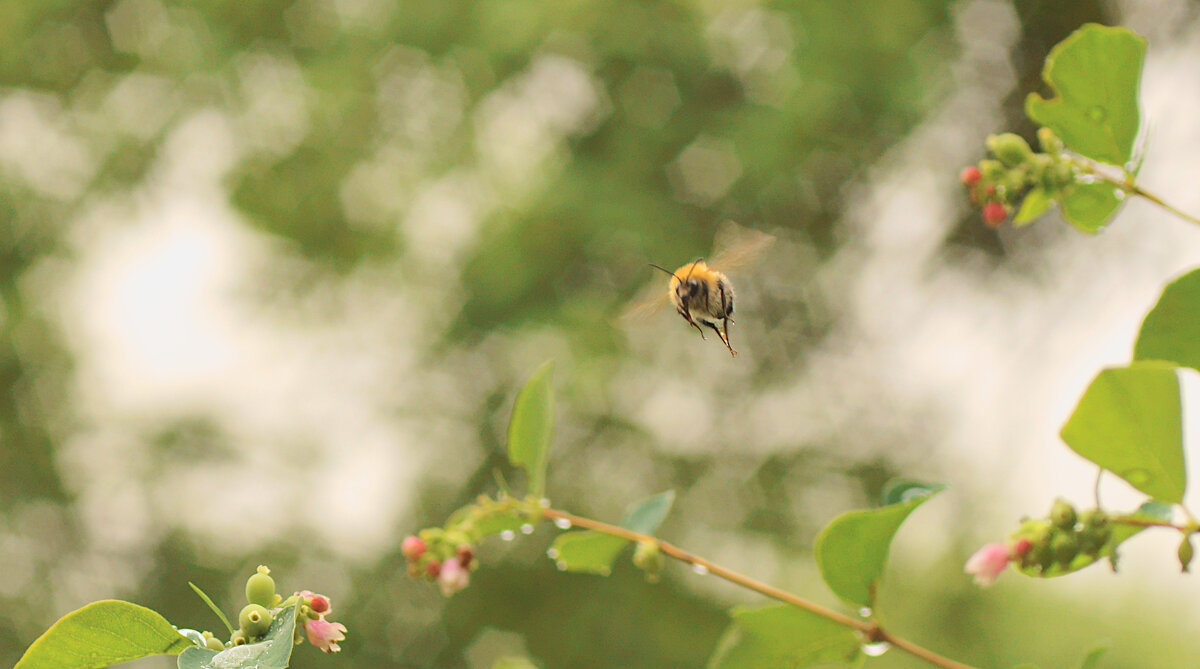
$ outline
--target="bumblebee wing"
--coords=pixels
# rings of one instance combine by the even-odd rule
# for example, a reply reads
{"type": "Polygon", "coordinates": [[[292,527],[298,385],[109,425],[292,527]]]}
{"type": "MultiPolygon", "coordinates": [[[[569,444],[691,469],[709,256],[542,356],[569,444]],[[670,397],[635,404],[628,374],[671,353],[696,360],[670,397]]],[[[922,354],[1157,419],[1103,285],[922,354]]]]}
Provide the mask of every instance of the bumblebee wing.
{"type": "Polygon", "coordinates": [[[653,282],[632,299],[621,315],[621,320],[627,322],[645,320],[660,311],[669,304],[670,300],[667,288],[659,282],[653,282]]]}
{"type": "Polygon", "coordinates": [[[717,231],[714,246],[715,253],[707,265],[721,271],[731,271],[747,265],[756,259],[775,241],[775,237],[767,233],[740,226],[731,221],[726,221],[717,231]]]}

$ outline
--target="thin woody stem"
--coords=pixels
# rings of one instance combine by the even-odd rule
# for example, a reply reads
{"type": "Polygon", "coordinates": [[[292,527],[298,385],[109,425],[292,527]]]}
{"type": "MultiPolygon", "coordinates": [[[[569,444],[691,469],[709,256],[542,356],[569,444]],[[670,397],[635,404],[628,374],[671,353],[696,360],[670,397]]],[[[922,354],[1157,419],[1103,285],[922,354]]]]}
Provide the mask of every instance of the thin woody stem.
{"type": "Polygon", "coordinates": [[[947,658],[885,630],[876,621],[856,619],[712,562],[655,537],[610,524],[547,507],[542,513],[546,518],[567,520],[573,526],[592,530],[638,542],[648,542],[656,545],[661,553],[678,560],[701,568],[710,574],[777,600],[803,609],[857,631],[870,643],[885,642],[912,655],[944,669],[976,669],[971,666],[947,658]]]}
{"type": "Polygon", "coordinates": [[[1200,225],[1200,218],[1187,213],[1167,203],[1159,196],[1141,187],[1134,182],[1131,174],[1125,179],[1116,178],[1097,169],[1092,164],[1076,162],[1088,173],[1120,189],[1128,194],[1141,197],[1171,213],[1193,224],[1200,225]]]}

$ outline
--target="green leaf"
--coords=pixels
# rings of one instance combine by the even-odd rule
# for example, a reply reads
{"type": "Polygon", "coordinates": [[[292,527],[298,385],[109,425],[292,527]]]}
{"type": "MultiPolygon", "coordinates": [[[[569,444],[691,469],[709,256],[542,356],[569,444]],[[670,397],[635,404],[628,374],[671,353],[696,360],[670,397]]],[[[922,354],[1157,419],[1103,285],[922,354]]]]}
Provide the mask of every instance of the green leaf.
{"type": "Polygon", "coordinates": [[[783,603],[756,608],[734,607],[732,615],[733,621],[722,637],[708,664],[708,669],[790,669],[822,663],[857,665],[864,659],[859,638],[851,629],[805,610],[783,603]]]}
{"type": "MultiPolygon", "coordinates": [[[[561,570],[606,575],[610,573],[613,561],[630,541],[622,538],[590,530],[562,533],[553,543],[549,553],[561,570]]],[[[630,507],[621,523],[621,527],[651,536],[665,518],[674,500],[674,491],[667,491],[642,500],[630,507]]]]}
{"type": "Polygon", "coordinates": [[[517,532],[523,525],[530,523],[529,515],[516,509],[488,514],[474,524],[473,529],[479,538],[500,534],[505,531],[517,532]]]}
{"type": "Polygon", "coordinates": [[[127,602],[115,600],[104,600],[89,604],[62,617],[33,643],[13,669],[86,669],[103,667],[144,657],[161,654],[177,654],[193,646],[192,642],[175,630],[165,618],[153,610],[127,602]]]}
{"type": "Polygon", "coordinates": [[[652,535],[665,519],[675,499],[675,494],[673,490],[668,490],[642,500],[629,508],[621,523],[622,527],[639,533],[652,535]]]}
{"type": "Polygon", "coordinates": [[[562,534],[555,539],[548,553],[559,568],[566,571],[608,575],[611,571],[612,564],[620,552],[629,542],[624,539],[594,531],[589,530],[562,534]]]}
{"type": "Polygon", "coordinates": [[[1045,189],[1039,186],[1032,189],[1025,196],[1019,209],[1012,220],[1015,227],[1022,227],[1032,222],[1041,216],[1054,205],[1054,201],[1048,194],[1045,189]]]}
{"type": "Polygon", "coordinates": [[[214,613],[227,629],[230,635],[234,633],[234,629],[226,616],[218,606],[213,602],[209,596],[205,593],[196,585],[189,581],[188,584],[191,588],[214,613]]]}
{"type": "Polygon", "coordinates": [[[931,496],[942,490],[945,486],[926,486],[922,488],[911,488],[906,491],[907,499],[881,508],[848,512],[839,516],[823,529],[816,541],[815,556],[824,580],[839,597],[855,606],[868,607],[873,605],[877,589],[884,570],[891,542],[897,530],[910,513],[931,496]]]}
{"type": "Polygon", "coordinates": [[[1095,647],[1088,652],[1080,669],[1098,669],[1102,657],[1110,647],[1106,644],[1095,647]]]}
{"type": "Polygon", "coordinates": [[[255,643],[231,647],[219,652],[193,646],[184,651],[178,658],[178,669],[283,669],[288,667],[294,644],[296,605],[291,605],[281,610],[275,617],[264,639],[255,643]]]}
{"type": "Polygon", "coordinates": [[[533,374],[518,394],[514,404],[508,430],[508,456],[511,463],[526,470],[529,481],[529,494],[539,497],[543,496],[547,458],[553,419],[553,394],[552,389],[553,359],[542,364],[533,374]]]}
{"type": "Polygon", "coordinates": [[[1133,147],[1140,127],[1138,92],[1146,45],[1145,39],[1124,28],[1087,24],[1054,47],[1046,60],[1041,76],[1057,95],[1048,101],[1035,92],[1027,96],[1025,106],[1027,115],[1038,124],[1051,128],[1071,150],[1094,160],[1114,165],[1123,165],[1131,160],[1133,147]]]}
{"type": "Polygon", "coordinates": [[[1164,289],[1157,303],[1144,319],[1134,349],[1134,360],[1165,360],[1200,371],[1200,270],[1194,270],[1175,280],[1164,289]]]}
{"type": "Polygon", "coordinates": [[[1061,432],[1062,439],[1078,454],[1122,478],[1136,489],[1160,500],[1175,503],[1181,502],[1186,486],[1182,437],[1180,391],[1175,369],[1165,362],[1134,362],[1129,367],[1104,369],[1091,383],[1061,432]]]}
{"type": "Polygon", "coordinates": [[[1062,214],[1067,221],[1083,232],[1094,234],[1104,227],[1114,216],[1123,200],[1117,188],[1105,182],[1077,183],[1068,189],[1061,201],[1062,214]]]}

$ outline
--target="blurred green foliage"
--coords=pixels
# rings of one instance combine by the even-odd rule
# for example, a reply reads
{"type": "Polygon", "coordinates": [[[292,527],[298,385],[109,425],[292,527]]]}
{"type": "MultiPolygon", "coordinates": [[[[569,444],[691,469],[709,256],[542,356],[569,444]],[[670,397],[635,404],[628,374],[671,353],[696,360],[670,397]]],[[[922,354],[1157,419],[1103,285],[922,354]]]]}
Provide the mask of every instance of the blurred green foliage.
{"type": "MultiPolygon", "coordinates": [[[[482,457],[459,472],[426,472],[409,491],[416,510],[397,535],[442,522],[459,505],[494,487],[493,471],[504,466],[499,427],[525,374],[496,353],[522,333],[548,332],[571,356],[560,432],[577,447],[552,454],[548,488],[557,506],[585,513],[616,513],[630,500],[668,487],[686,491],[715,472],[731,472],[717,493],[733,515],[713,524],[758,539],[786,564],[809,561],[813,536],[828,516],[796,514],[807,488],[823,483],[866,505],[899,470],[888,457],[857,459],[830,443],[797,443],[789,452],[764,455],[735,445],[686,454],[658,449],[618,403],[617,368],[639,357],[612,321],[650,278],[648,261],[671,266],[710,252],[714,231],[725,218],[776,233],[824,261],[845,241],[836,224],[853,182],[932,111],[952,87],[958,3],[930,0],[735,3],[601,0],[396,2],[309,0],[162,2],[155,0],[10,1],[0,4],[0,104],[29,95],[39,118],[77,140],[90,169],[44,148],[57,177],[41,181],[4,161],[0,181],[0,523],[0,553],[20,554],[27,583],[0,591],[0,665],[9,666],[35,636],[92,591],[58,579],[60,564],[84,573],[108,559],[130,564],[137,577],[101,594],[149,605],[180,626],[215,625],[185,584],[193,580],[229,609],[239,595],[230,588],[265,561],[280,575],[280,588],[322,588],[322,576],[341,573],[334,605],[351,632],[336,663],[361,667],[476,667],[472,647],[486,629],[515,632],[525,645],[502,654],[527,654],[546,667],[702,667],[729,621],[724,591],[693,590],[694,575],[668,570],[658,586],[619,562],[611,578],[560,574],[544,556],[552,538],[545,530],[514,544],[485,544],[471,587],[445,603],[433,588],[407,578],[399,548],[345,559],[304,526],[237,559],[167,519],[156,519],[154,545],[133,555],[103,553],[75,565],[86,537],[78,481],[64,480],[63,443],[89,426],[74,355],[78,333],[63,327],[46,281],[80,260],[93,207],[171,181],[160,172],[182,127],[214,113],[235,137],[217,197],[235,205],[241,224],[295,255],[262,271],[247,298],[282,322],[322,286],[376,270],[379,282],[429,296],[405,306],[433,332],[397,332],[397,341],[420,338],[419,364],[480,383],[482,399],[455,416],[482,457]],[[651,484],[631,498],[616,473],[610,497],[592,496],[571,476],[617,458],[651,484]],[[473,222],[455,229],[456,214],[473,222]]],[[[898,632],[966,661],[985,665],[1073,663],[1101,629],[1118,627],[1052,606],[985,600],[963,580],[932,581],[917,574],[881,594],[898,632]],[[1016,642],[1069,616],[1086,618],[1040,650],[1016,642]]],[[[800,290],[762,295],[759,331],[776,336],[739,379],[710,379],[725,398],[799,372],[835,316],[800,290]]],[[[221,418],[200,409],[163,416],[125,416],[128,439],[152,446],[151,463],[127,483],[139,487],[181,458],[201,465],[237,456],[221,418]]],[[[1106,19],[1100,2],[1014,3],[1022,35],[1013,48],[1018,77],[1036,77],[1047,48],[1083,21],[1106,19]]],[[[1114,663],[1165,648],[1151,616],[1140,616],[1141,650],[1114,648],[1114,663]]],[[[684,491],[662,534],[682,531],[704,517],[684,491]]],[[[995,239],[973,220],[948,242],[995,248],[995,239]]],[[[300,648],[294,667],[329,666],[327,658],[300,648]]],[[[919,666],[892,653],[872,663],[883,668],[919,666]]],[[[820,590],[818,579],[790,575],[787,587],[820,590]]],[[[395,407],[402,418],[430,418],[435,409],[395,407]]],[[[668,369],[694,364],[685,353],[658,361],[668,369]]],[[[958,563],[931,566],[948,579],[958,575],[958,563]]],[[[722,546],[685,546],[717,558],[722,546]]],[[[904,441],[866,432],[855,438],[904,441]]]]}

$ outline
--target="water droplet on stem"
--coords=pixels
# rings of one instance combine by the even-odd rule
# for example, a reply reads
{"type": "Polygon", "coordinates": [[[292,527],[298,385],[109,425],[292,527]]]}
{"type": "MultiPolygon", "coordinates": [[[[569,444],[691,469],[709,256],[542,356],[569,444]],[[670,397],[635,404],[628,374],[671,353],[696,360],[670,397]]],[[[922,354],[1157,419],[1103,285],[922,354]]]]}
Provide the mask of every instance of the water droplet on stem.
{"type": "Polygon", "coordinates": [[[861,647],[865,655],[872,657],[879,657],[888,651],[891,647],[889,643],[885,641],[880,642],[865,644],[861,647]]]}

